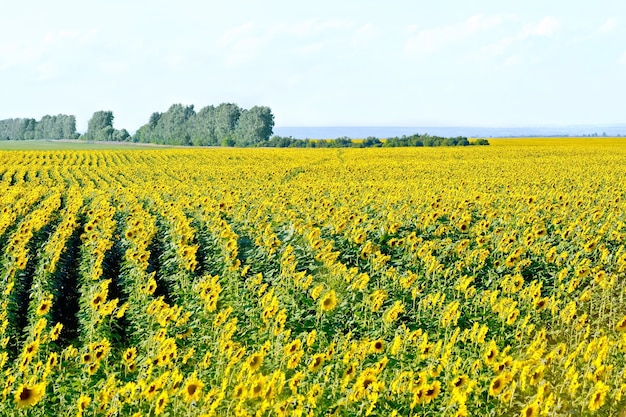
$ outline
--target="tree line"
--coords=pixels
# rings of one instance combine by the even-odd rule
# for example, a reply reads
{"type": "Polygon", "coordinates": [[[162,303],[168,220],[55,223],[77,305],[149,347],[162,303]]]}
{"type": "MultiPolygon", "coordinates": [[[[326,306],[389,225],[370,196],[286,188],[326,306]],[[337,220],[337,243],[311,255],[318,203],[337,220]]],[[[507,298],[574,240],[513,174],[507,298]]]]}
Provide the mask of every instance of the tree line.
{"type": "Polygon", "coordinates": [[[125,129],[117,130],[113,128],[113,114],[109,111],[100,111],[95,113],[88,123],[88,131],[80,138],[89,140],[102,141],[124,141],[131,142],[189,146],[258,146],[268,141],[273,131],[274,123],[274,116],[270,108],[265,106],[255,106],[249,109],[244,109],[233,103],[223,103],[217,106],[209,105],[196,112],[193,105],[173,104],[165,113],[153,112],[147,123],[139,128],[135,134],[131,136],[125,129]]]}
{"type": "Polygon", "coordinates": [[[274,122],[274,116],[270,108],[265,106],[255,106],[249,109],[244,109],[233,103],[223,103],[217,106],[209,105],[195,112],[193,105],[187,106],[180,104],[174,104],[164,113],[153,113],[148,122],[138,130],[133,138],[134,142],[148,142],[175,145],[211,146],[259,146],[268,141],[273,132],[274,122]]]}
{"type": "Polygon", "coordinates": [[[290,136],[286,137],[280,136],[273,136],[262,146],[273,147],[297,147],[320,148],[334,148],[355,147],[359,148],[378,147],[413,147],[458,146],[481,145],[490,145],[487,139],[478,139],[470,143],[468,138],[462,136],[450,138],[435,136],[431,136],[427,134],[415,134],[410,136],[394,137],[385,139],[381,139],[371,136],[361,140],[355,140],[346,136],[327,140],[305,139],[296,139],[290,136]]]}
{"type": "Polygon", "coordinates": [[[330,140],[298,139],[291,137],[272,136],[274,124],[274,116],[270,108],[265,106],[254,106],[249,109],[244,109],[233,103],[222,103],[217,106],[209,105],[196,112],[193,105],[172,104],[166,112],[153,112],[146,124],[141,126],[133,136],[125,129],[118,130],[113,127],[114,116],[112,111],[96,111],[89,121],[87,131],[82,135],[76,132],[76,117],[71,115],[44,116],[39,122],[32,118],[0,120],[0,140],[65,139],[79,139],[93,141],[104,141],[150,143],[169,145],[196,146],[282,147],[374,147],[447,146],[488,145],[488,140],[482,139],[470,143],[466,137],[447,138],[425,134],[388,138],[384,140],[374,137],[369,137],[362,140],[354,140],[345,136],[330,140]]]}
{"type": "Polygon", "coordinates": [[[80,136],[76,131],[76,118],[72,115],[59,114],[55,116],[45,115],[38,121],[33,118],[16,118],[0,120],[0,140],[30,140],[53,139],[76,139],[80,136]]]}

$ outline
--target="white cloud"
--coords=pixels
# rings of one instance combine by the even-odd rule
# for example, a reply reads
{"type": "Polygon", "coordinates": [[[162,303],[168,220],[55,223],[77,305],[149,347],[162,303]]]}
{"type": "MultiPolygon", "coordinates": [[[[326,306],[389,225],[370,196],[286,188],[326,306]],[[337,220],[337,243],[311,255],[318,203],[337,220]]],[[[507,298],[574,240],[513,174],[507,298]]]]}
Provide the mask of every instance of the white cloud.
{"type": "MultiPolygon", "coordinates": [[[[409,36],[405,44],[405,51],[409,54],[415,54],[419,55],[433,52],[451,44],[459,42],[476,34],[482,32],[487,31],[500,25],[508,18],[505,16],[498,15],[492,16],[476,15],[459,24],[421,30],[415,35],[409,36]]],[[[411,27],[406,30],[410,32],[416,29],[411,27]]]]}
{"type": "Polygon", "coordinates": [[[352,45],[357,48],[361,48],[366,47],[372,43],[379,35],[379,31],[376,26],[370,23],[366,23],[354,29],[352,34],[351,41],[352,45]]]}
{"type": "Polygon", "coordinates": [[[529,25],[525,28],[523,33],[523,37],[538,36],[549,36],[553,34],[558,30],[561,25],[560,21],[555,18],[550,16],[546,16],[538,23],[534,25],[529,25]]]}
{"type": "Polygon", "coordinates": [[[377,29],[374,25],[367,23],[357,25],[354,21],[347,19],[311,19],[303,21],[273,25],[254,25],[247,23],[235,27],[227,31],[219,38],[217,45],[225,55],[224,61],[227,67],[235,67],[248,64],[263,55],[270,47],[274,55],[286,54],[303,57],[318,54],[337,44],[347,45],[352,48],[362,48],[368,45],[377,34],[377,29]]]}
{"type": "Polygon", "coordinates": [[[607,33],[611,31],[616,28],[618,24],[618,20],[615,18],[608,18],[600,27],[600,31],[604,33],[607,33]]]}
{"type": "Polygon", "coordinates": [[[278,34],[287,34],[305,37],[328,34],[329,32],[348,31],[354,29],[356,25],[355,22],[349,19],[309,19],[308,21],[286,24],[278,25],[271,29],[272,32],[278,34]]]}
{"type": "Polygon", "coordinates": [[[254,25],[250,22],[248,22],[232,28],[228,30],[221,36],[217,42],[218,46],[225,46],[231,44],[235,42],[239,39],[243,37],[249,36],[254,29],[254,25]]]}
{"type": "MultiPolygon", "coordinates": [[[[537,23],[530,23],[526,24],[514,34],[500,38],[498,41],[481,48],[481,58],[488,59],[505,54],[515,45],[532,38],[539,38],[551,36],[557,32],[561,26],[560,20],[547,16],[537,23]]],[[[505,65],[510,65],[521,61],[519,56],[511,56],[505,60],[505,65]]]]}
{"type": "Polygon", "coordinates": [[[57,71],[52,69],[53,65],[49,60],[63,54],[70,55],[75,54],[75,48],[89,46],[96,38],[98,32],[94,29],[85,31],[70,29],[49,31],[42,35],[25,38],[8,43],[0,44],[0,69],[4,69],[22,66],[30,69],[34,68],[38,74],[38,79],[48,79],[57,71]]]}
{"type": "Polygon", "coordinates": [[[514,55],[507,57],[503,65],[506,66],[514,66],[523,61],[523,57],[519,54],[514,54],[514,55]]]}
{"type": "Polygon", "coordinates": [[[626,51],[624,51],[621,55],[618,61],[622,65],[626,65],[626,51]]]}

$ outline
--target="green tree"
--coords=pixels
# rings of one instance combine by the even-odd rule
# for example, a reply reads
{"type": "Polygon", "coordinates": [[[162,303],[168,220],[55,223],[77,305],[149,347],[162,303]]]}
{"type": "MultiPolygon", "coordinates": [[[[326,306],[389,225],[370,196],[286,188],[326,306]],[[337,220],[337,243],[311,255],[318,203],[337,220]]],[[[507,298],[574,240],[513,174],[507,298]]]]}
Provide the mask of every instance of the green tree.
{"type": "Polygon", "coordinates": [[[195,146],[214,146],[219,144],[216,134],[216,108],[211,105],[203,108],[197,112],[190,124],[190,132],[192,144],[195,146]]]}
{"type": "Polygon", "coordinates": [[[114,132],[113,125],[114,116],[112,111],[96,111],[88,122],[88,128],[86,134],[82,137],[87,140],[100,141],[112,141],[114,132]]]}
{"type": "Polygon", "coordinates": [[[194,105],[184,106],[181,104],[173,104],[168,110],[160,116],[155,130],[156,136],[163,143],[179,145],[191,145],[190,129],[189,122],[195,115],[194,105]]]}
{"type": "Polygon", "coordinates": [[[274,117],[269,107],[261,106],[255,106],[250,109],[242,111],[238,120],[234,133],[234,138],[238,146],[261,146],[268,141],[273,132],[274,122],[274,117]]]}
{"type": "Polygon", "coordinates": [[[241,113],[239,106],[233,103],[222,103],[215,109],[215,136],[221,143],[223,139],[232,139],[234,136],[234,132],[241,113]]]}

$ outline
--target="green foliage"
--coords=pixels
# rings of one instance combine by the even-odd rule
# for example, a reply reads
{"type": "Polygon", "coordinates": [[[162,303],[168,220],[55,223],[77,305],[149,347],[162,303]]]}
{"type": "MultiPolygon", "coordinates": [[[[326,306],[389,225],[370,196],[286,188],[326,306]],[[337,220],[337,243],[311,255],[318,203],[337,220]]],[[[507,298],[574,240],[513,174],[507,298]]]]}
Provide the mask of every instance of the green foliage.
{"type": "Polygon", "coordinates": [[[112,111],[96,111],[88,123],[88,131],[80,138],[84,140],[95,141],[104,141],[127,142],[133,138],[126,129],[117,130],[113,128],[114,115],[112,111]]]}
{"type": "Polygon", "coordinates": [[[88,122],[88,129],[81,139],[95,141],[111,141],[112,139],[114,130],[113,125],[114,116],[112,111],[96,111],[88,122]]]}
{"type": "Polygon", "coordinates": [[[260,146],[271,147],[305,147],[328,148],[338,148],[355,147],[359,148],[376,147],[395,147],[448,146],[465,146],[470,145],[466,137],[447,138],[434,136],[414,134],[416,135],[392,138],[382,141],[375,137],[368,137],[360,142],[354,141],[346,136],[331,140],[296,139],[290,136],[288,137],[274,136],[269,140],[260,144],[260,146]]]}
{"type": "Polygon", "coordinates": [[[383,145],[382,143],[378,138],[370,136],[363,140],[362,144],[361,142],[361,147],[380,147],[383,145]]]}
{"type": "Polygon", "coordinates": [[[147,142],[163,144],[205,146],[256,146],[268,142],[273,130],[274,122],[274,117],[269,107],[261,106],[255,106],[249,109],[243,109],[233,103],[222,103],[216,107],[211,105],[203,108],[196,113],[193,106],[184,106],[180,104],[174,104],[164,113],[153,113],[148,123],[139,129],[132,140],[136,142],[147,142]]]}
{"type": "Polygon", "coordinates": [[[274,117],[269,107],[261,106],[255,106],[248,110],[242,111],[234,131],[236,143],[241,146],[255,146],[267,141],[272,134],[274,123],[274,117]]]}
{"type": "Polygon", "coordinates": [[[39,122],[32,118],[21,118],[0,120],[0,140],[28,140],[51,139],[74,139],[78,137],[76,130],[76,116],[59,114],[55,116],[45,115],[39,122]]]}
{"type": "Polygon", "coordinates": [[[489,145],[489,141],[486,139],[477,139],[470,143],[470,145],[489,145]]]}
{"type": "Polygon", "coordinates": [[[436,146],[467,146],[470,144],[467,138],[461,136],[453,138],[447,138],[436,136],[431,136],[427,134],[419,135],[421,134],[415,134],[410,136],[406,136],[389,138],[384,142],[383,146],[388,147],[425,146],[431,147],[436,146]]]}

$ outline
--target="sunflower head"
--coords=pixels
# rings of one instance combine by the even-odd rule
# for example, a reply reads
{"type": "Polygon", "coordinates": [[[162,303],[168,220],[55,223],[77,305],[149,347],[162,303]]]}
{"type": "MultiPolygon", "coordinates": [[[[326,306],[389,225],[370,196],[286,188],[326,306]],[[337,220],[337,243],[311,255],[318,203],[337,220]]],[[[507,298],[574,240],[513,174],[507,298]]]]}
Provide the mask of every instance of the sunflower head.
{"type": "Polygon", "coordinates": [[[252,371],[256,371],[257,370],[261,367],[264,357],[263,353],[257,352],[256,352],[249,357],[247,361],[248,368],[252,371]]]}
{"type": "Polygon", "coordinates": [[[332,290],[323,295],[320,301],[320,306],[322,310],[326,312],[333,311],[337,305],[337,297],[335,294],[335,290],[332,290]]]}
{"type": "Polygon", "coordinates": [[[378,339],[373,341],[370,343],[370,352],[375,353],[381,353],[384,351],[385,345],[383,340],[382,339],[378,339]]]}
{"type": "Polygon", "coordinates": [[[52,301],[51,300],[46,298],[47,299],[42,300],[39,305],[36,311],[36,314],[42,316],[48,313],[52,305],[52,301]]]}
{"type": "Polygon", "coordinates": [[[493,379],[490,384],[489,389],[489,395],[492,396],[498,396],[502,391],[506,385],[506,380],[505,376],[501,375],[499,375],[493,379]]]}
{"type": "Polygon", "coordinates": [[[534,402],[530,404],[529,404],[522,409],[521,413],[521,417],[535,417],[539,415],[540,408],[539,407],[538,403],[534,402]]]}
{"type": "Polygon", "coordinates": [[[199,400],[201,396],[201,391],[204,386],[204,384],[199,380],[194,373],[186,382],[183,387],[182,392],[183,398],[184,396],[185,401],[190,402],[199,400]]]}
{"type": "Polygon", "coordinates": [[[30,385],[31,384],[21,384],[15,392],[14,399],[18,407],[27,407],[32,406],[39,402],[43,396],[45,392],[45,383],[42,383],[30,385]]]}

